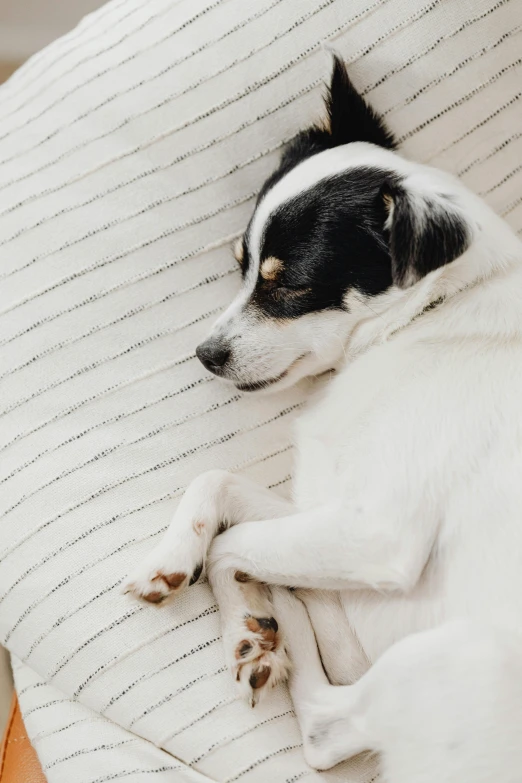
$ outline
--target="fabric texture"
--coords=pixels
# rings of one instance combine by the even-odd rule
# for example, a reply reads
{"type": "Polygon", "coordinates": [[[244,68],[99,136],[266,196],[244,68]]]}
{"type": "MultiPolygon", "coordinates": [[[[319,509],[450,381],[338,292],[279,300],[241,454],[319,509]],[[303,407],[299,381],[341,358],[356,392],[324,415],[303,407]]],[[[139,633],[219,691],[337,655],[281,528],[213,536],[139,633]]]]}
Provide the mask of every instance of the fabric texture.
{"type": "Polygon", "coordinates": [[[317,774],[304,764],[298,728],[284,687],[253,711],[236,699],[221,647],[218,611],[207,584],[198,584],[165,610],[134,604],[117,592],[120,581],[163,533],[186,485],[201,472],[216,466],[241,471],[265,485],[290,492],[291,426],[306,393],[301,387],[263,398],[243,395],[209,376],[194,357],[194,348],[239,285],[230,244],[246,225],[257,189],[275,165],[282,144],[321,113],[321,92],[330,67],[320,42],[329,41],[345,58],[355,83],[384,115],[407,156],[456,172],[518,230],[522,229],[521,46],[522,5],[516,0],[114,0],[31,60],[0,91],[0,400],[3,413],[0,434],[0,637],[12,653],[23,716],[50,783],[158,780],[293,783],[298,780],[369,783],[376,767],[360,760],[317,774]]]}

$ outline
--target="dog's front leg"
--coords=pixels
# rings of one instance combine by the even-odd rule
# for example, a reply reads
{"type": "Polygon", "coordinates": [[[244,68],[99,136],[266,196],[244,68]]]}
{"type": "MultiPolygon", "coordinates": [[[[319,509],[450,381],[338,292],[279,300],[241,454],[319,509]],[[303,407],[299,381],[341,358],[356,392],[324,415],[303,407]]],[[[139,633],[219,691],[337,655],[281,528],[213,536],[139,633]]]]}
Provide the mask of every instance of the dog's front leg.
{"type": "MultiPolygon", "coordinates": [[[[263,520],[291,514],[295,507],[276,494],[244,477],[224,471],[214,470],[201,475],[190,484],[177,509],[165,535],[156,547],[130,575],[123,586],[123,590],[142,600],[155,604],[164,604],[198,579],[204,566],[209,546],[216,535],[228,527],[250,520],[263,520]]],[[[227,606],[227,623],[222,624],[229,668],[240,683],[248,668],[247,684],[252,704],[256,701],[257,688],[263,688],[270,676],[270,685],[287,676],[289,662],[274,614],[269,588],[234,571],[232,577],[236,590],[230,591],[227,606]],[[250,678],[255,688],[248,684],[250,678]]]]}
{"type": "Polygon", "coordinates": [[[386,591],[390,590],[407,591],[416,584],[429,555],[433,538],[433,530],[426,519],[419,524],[414,520],[398,520],[391,514],[378,517],[374,514],[365,514],[361,507],[332,505],[321,507],[281,518],[248,523],[232,528],[214,541],[210,553],[214,583],[220,573],[240,571],[259,581],[283,586],[340,590],[360,587],[386,591]]]}
{"type": "Polygon", "coordinates": [[[222,470],[212,470],[199,476],[190,484],[180,502],[167,531],[159,543],[131,573],[123,586],[124,591],[150,603],[163,604],[197,581],[203,570],[210,544],[217,533],[232,525],[249,520],[262,520],[292,514],[293,506],[273,492],[244,477],[222,470]]]}
{"type": "MultiPolygon", "coordinates": [[[[220,607],[225,645],[229,665],[236,672],[244,695],[253,703],[285,674],[279,668],[279,660],[272,657],[270,625],[267,626],[267,653],[259,645],[252,647],[245,591],[249,586],[248,579],[275,585],[336,590],[364,587],[386,590],[406,591],[414,585],[423,569],[431,548],[432,534],[428,525],[419,526],[414,546],[406,532],[415,520],[375,518],[373,514],[365,514],[360,506],[342,507],[332,505],[273,520],[246,523],[229,530],[215,540],[209,552],[208,576],[220,607]]],[[[284,628],[275,624],[271,629],[278,638],[278,650],[284,645],[284,628]]],[[[263,618],[268,625],[272,618],[263,618]]]]}

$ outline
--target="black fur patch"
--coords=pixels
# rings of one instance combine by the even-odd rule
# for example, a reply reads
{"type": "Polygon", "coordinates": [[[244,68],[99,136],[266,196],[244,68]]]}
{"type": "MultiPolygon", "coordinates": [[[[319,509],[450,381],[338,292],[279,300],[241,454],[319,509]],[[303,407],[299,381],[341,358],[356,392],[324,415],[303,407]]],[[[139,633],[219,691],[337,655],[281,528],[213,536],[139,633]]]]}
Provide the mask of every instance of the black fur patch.
{"type": "MultiPolygon", "coordinates": [[[[398,184],[386,184],[382,190],[393,200],[393,219],[389,234],[389,244],[392,261],[392,273],[394,281],[399,287],[407,287],[434,270],[453,261],[465,252],[470,242],[470,235],[466,223],[451,207],[446,209],[434,200],[426,197],[417,203],[413,202],[407,191],[398,184]]],[[[451,206],[452,200],[446,197],[451,206]]]]}
{"type": "Polygon", "coordinates": [[[392,285],[391,261],[384,230],[387,214],[381,194],[383,183],[395,177],[392,173],[376,168],[360,167],[324,180],[280,206],[270,217],[265,229],[260,256],[261,262],[270,255],[282,260],[282,269],[275,280],[264,280],[260,275],[253,297],[253,303],[268,316],[281,318],[295,318],[312,311],[343,307],[343,297],[352,288],[370,296],[382,293],[392,285]]]}
{"type": "Polygon", "coordinates": [[[367,142],[393,150],[397,146],[393,136],[386,127],[381,117],[367,104],[351,82],[344,64],[336,55],[334,59],[332,75],[325,102],[327,122],[325,127],[315,126],[301,132],[288,144],[283,153],[279,167],[264,184],[258,196],[258,202],[270,188],[298,164],[315,154],[338,146],[354,142],[367,142]]]}

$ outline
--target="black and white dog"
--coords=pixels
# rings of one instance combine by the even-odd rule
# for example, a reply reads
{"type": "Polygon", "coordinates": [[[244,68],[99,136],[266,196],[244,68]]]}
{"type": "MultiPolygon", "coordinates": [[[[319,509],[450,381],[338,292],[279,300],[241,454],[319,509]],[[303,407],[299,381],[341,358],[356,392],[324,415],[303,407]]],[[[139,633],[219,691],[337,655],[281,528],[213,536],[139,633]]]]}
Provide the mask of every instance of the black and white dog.
{"type": "Polygon", "coordinates": [[[352,87],[342,63],[336,58],[327,103],[328,123],[302,132],[284,153],[279,167],[262,188],[251,221],[235,252],[243,275],[243,289],[196,352],[206,368],[244,390],[279,389],[332,368],[338,370],[299,419],[292,503],[240,476],[216,470],[203,475],[189,487],[162,542],[127,580],[126,591],[155,604],[174,596],[198,578],[204,564],[221,609],[227,660],[243,694],[253,703],[292,668],[291,689],[309,763],[323,769],[364,749],[380,751],[386,780],[396,783],[511,783],[522,781],[522,482],[522,244],[502,220],[450,175],[403,159],[394,150],[393,136],[352,87]],[[302,588],[295,594],[275,586],[302,588]]]}

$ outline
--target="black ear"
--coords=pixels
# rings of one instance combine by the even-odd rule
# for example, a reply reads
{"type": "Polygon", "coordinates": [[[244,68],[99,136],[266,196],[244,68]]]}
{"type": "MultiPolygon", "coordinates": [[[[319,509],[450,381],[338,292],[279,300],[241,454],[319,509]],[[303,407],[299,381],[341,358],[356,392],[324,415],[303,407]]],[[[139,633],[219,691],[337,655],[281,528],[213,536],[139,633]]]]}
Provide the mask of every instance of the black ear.
{"type": "Polygon", "coordinates": [[[386,127],[381,117],[368,105],[357,91],[349,78],[345,65],[339,57],[335,54],[331,79],[326,100],[331,146],[336,146],[359,141],[372,143],[393,150],[397,145],[392,134],[386,127]]]}
{"type": "Polygon", "coordinates": [[[470,244],[471,239],[469,227],[448,198],[441,194],[432,198],[419,194],[411,195],[400,184],[385,184],[380,192],[388,211],[386,226],[392,263],[392,277],[395,284],[402,288],[407,288],[432,271],[451,262],[463,254],[470,244]]]}

